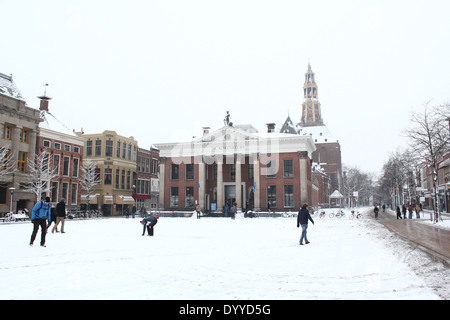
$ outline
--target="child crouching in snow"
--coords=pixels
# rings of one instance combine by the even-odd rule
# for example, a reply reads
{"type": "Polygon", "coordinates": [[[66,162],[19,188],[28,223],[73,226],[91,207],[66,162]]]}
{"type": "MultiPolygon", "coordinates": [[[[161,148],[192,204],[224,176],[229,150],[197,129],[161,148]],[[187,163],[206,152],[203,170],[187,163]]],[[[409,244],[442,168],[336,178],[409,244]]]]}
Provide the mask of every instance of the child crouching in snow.
{"type": "Polygon", "coordinates": [[[157,216],[153,216],[153,215],[140,221],[143,226],[143,232],[142,236],[144,236],[146,227],[147,227],[148,236],[153,236],[154,234],[154,227],[158,221],[159,217],[157,216]]]}

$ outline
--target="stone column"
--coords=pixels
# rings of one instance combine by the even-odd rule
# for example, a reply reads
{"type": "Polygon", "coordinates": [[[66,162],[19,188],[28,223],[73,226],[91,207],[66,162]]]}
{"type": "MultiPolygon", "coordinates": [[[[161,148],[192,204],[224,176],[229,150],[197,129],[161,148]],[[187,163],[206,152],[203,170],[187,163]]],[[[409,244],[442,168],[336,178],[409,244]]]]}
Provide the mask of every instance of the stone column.
{"type": "Polygon", "coordinates": [[[300,205],[301,205],[308,202],[308,171],[307,173],[308,165],[307,167],[308,152],[302,151],[304,152],[298,152],[299,157],[300,175],[300,201],[301,201],[300,205]]]}
{"type": "Polygon", "coordinates": [[[256,186],[254,192],[254,210],[256,211],[260,211],[261,207],[260,202],[260,195],[261,190],[260,185],[260,167],[259,156],[256,154],[253,159],[254,173],[254,183],[256,183],[256,186]]]}
{"type": "Polygon", "coordinates": [[[219,212],[223,212],[224,198],[223,178],[223,161],[221,158],[217,163],[217,211],[219,212]]]}
{"type": "Polygon", "coordinates": [[[241,164],[241,160],[240,155],[236,155],[235,168],[236,166],[235,175],[235,187],[236,195],[237,211],[240,212],[242,211],[242,199],[241,188],[242,181],[241,164]]]}
{"type": "Polygon", "coordinates": [[[166,158],[164,157],[160,157],[159,160],[159,208],[161,209],[165,209],[165,164],[166,158]]]}
{"type": "Polygon", "coordinates": [[[206,209],[205,206],[205,197],[206,179],[205,164],[202,159],[202,157],[199,157],[198,161],[199,175],[199,183],[200,187],[198,190],[198,196],[200,208],[204,211],[206,209]]]}

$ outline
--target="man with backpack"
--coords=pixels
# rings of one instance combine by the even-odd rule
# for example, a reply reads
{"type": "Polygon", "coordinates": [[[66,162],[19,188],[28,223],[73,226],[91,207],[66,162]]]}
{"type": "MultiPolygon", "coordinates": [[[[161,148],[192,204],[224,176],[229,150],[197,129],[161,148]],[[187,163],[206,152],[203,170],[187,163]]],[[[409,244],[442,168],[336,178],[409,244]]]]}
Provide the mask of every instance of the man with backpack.
{"type": "Polygon", "coordinates": [[[45,243],[46,231],[47,221],[51,222],[51,209],[50,198],[46,196],[46,198],[37,203],[32,210],[32,214],[31,218],[33,225],[33,231],[31,236],[30,245],[32,246],[36,237],[39,227],[41,227],[41,240],[40,245],[45,248],[45,243]]]}

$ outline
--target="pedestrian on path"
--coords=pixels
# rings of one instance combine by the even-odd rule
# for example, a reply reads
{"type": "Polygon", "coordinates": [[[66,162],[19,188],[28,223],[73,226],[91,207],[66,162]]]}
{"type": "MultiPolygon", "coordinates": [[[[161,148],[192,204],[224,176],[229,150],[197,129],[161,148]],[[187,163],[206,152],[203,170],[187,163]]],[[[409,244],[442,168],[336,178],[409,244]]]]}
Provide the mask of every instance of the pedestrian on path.
{"type": "MultiPolygon", "coordinates": [[[[48,224],[47,223],[46,231],[47,233],[49,229],[53,222],[56,226],[56,222],[57,220],[55,208],[51,208],[50,211],[51,209],[51,218],[48,224]]],[[[59,231],[57,230],[56,230],[57,232],[59,231]]]]}
{"type": "Polygon", "coordinates": [[[419,205],[416,205],[415,210],[416,214],[416,218],[419,219],[420,219],[420,212],[421,210],[419,205]]]}
{"type": "Polygon", "coordinates": [[[297,227],[298,229],[300,225],[302,229],[302,231],[299,243],[301,245],[303,245],[303,239],[305,240],[305,244],[309,244],[310,243],[307,238],[307,234],[308,220],[310,220],[314,226],[314,222],[309,213],[308,208],[307,210],[308,204],[304,203],[298,214],[297,221],[297,227]]]}
{"type": "Polygon", "coordinates": [[[406,213],[407,211],[406,206],[404,203],[402,206],[403,219],[406,219],[406,213]]]}
{"type": "Polygon", "coordinates": [[[56,228],[56,232],[58,232],[58,230],[57,228],[60,222],[61,222],[61,233],[65,233],[64,228],[65,224],[66,210],[65,204],[65,200],[63,197],[60,202],[56,205],[56,224],[52,231],[53,234],[56,228]]]}
{"type": "Polygon", "coordinates": [[[32,215],[31,219],[33,224],[33,230],[30,241],[30,246],[32,246],[36,237],[39,227],[41,228],[41,238],[40,245],[45,247],[46,229],[47,225],[47,221],[51,222],[51,210],[50,199],[51,198],[47,197],[42,200],[35,205],[32,210],[32,215]]]}
{"type": "Polygon", "coordinates": [[[412,205],[409,205],[408,209],[408,213],[409,219],[412,219],[412,212],[413,208],[412,210],[412,205]]]}
{"type": "Polygon", "coordinates": [[[375,205],[374,210],[376,220],[377,219],[378,219],[379,208],[375,205]]]}
{"type": "MultiPolygon", "coordinates": [[[[396,213],[397,219],[402,219],[402,218],[399,206],[397,206],[396,209],[396,213]]],[[[405,209],[406,211],[406,208],[405,209]]]]}

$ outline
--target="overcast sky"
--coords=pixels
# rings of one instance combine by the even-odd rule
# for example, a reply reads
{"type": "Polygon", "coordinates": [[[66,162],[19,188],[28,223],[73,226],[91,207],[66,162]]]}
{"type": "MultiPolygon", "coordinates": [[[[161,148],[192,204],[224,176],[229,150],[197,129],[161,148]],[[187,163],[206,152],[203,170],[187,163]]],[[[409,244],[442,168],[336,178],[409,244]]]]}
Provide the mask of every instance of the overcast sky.
{"type": "Polygon", "coordinates": [[[262,132],[268,122],[275,122],[279,130],[289,113],[295,124],[300,121],[304,77],[309,60],[316,77],[324,122],[341,145],[343,163],[370,172],[378,173],[391,152],[405,146],[406,139],[400,136],[401,130],[408,126],[410,110],[421,110],[426,100],[438,104],[450,102],[450,0],[420,0],[358,1],[343,0],[287,1],[242,0],[238,1],[192,0],[127,0],[72,0],[0,0],[1,27],[0,73],[13,74],[16,84],[30,107],[38,108],[39,102],[36,97],[44,92],[43,84],[48,83],[47,94],[52,97],[50,111],[69,127],[89,133],[114,130],[120,135],[136,137],[140,147],[149,148],[151,144],[171,141],[200,134],[204,125],[216,130],[223,125],[223,119],[228,109],[235,124],[249,123],[262,132]]]}

